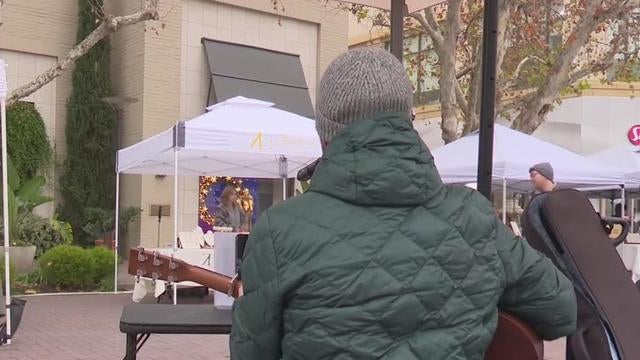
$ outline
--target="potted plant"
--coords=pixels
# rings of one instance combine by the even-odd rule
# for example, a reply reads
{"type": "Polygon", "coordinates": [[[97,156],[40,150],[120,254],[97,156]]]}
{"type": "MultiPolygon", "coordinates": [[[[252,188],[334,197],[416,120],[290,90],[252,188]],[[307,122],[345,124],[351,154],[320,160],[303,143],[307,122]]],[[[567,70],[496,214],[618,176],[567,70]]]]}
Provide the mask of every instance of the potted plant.
{"type": "MultiPolygon", "coordinates": [[[[28,239],[22,237],[26,228],[33,226],[33,219],[38,216],[32,213],[36,207],[54,200],[51,198],[43,195],[45,182],[44,176],[37,176],[22,182],[9,157],[7,166],[9,190],[8,193],[9,203],[8,213],[11,245],[10,250],[10,255],[18,272],[24,272],[31,269],[36,253],[36,246],[28,239]]],[[[0,235],[4,237],[4,226],[2,226],[2,231],[0,235]]],[[[4,252],[4,246],[0,246],[0,251],[4,252]]]]}
{"type": "MultiPolygon", "coordinates": [[[[105,246],[111,249],[115,249],[115,243],[114,239],[115,233],[115,215],[113,210],[93,207],[86,209],[86,214],[87,222],[83,229],[94,241],[95,246],[105,246]]],[[[134,221],[140,214],[142,209],[134,207],[129,207],[121,209],[119,216],[119,222],[120,234],[125,233],[130,222],[134,221]]]]}

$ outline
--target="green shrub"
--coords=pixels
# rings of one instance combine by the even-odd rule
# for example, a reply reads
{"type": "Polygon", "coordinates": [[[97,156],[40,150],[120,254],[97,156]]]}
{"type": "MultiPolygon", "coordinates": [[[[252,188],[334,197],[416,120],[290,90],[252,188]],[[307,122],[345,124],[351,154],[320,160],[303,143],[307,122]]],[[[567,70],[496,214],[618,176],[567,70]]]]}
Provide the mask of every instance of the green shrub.
{"type": "Polygon", "coordinates": [[[15,282],[19,283],[26,286],[40,286],[43,282],[41,273],[39,268],[33,269],[33,271],[17,275],[15,282]]]}
{"type": "Polygon", "coordinates": [[[32,103],[26,102],[16,102],[7,108],[7,132],[8,154],[11,157],[20,177],[24,179],[29,179],[43,172],[48,166],[52,156],[52,151],[46,131],[46,127],[42,118],[38,111],[32,103]]]}
{"type": "Polygon", "coordinates": [[[40,258],[38,262],[43,281],[45,285],[54,286],[57,288],[66,290],[71,289],[81,289],[94,284],[96,277],[92,254],[81,247],[68,245],[61,245],[53,248],[44,253],[40,258]]]}
{"type": "Polygon", "coordinates": [[[95,280],[95,284],[99,284],[102,280],[108,278],[110,275],[113,281],[114,263],[114,253],[113,251],[103,247],[96,247],[89,250],[87,250],[90,254],[94,268],[95,280]]]}
{"type": "Polygon", "coordinates": [[[98,291],[105,292],[109,292],[114,291],[114,275],[112,272],[109,276],[104,278],[99,281],[98,287],[98,291]]]}
{"type": "Polygon", "coordinates": [[[21,246],[36,245],[36,258],[40,257],[43,253],[55,246],[69,244],[72,242],[72,238],[65,238],[60,230],[64,227],[55,228],[60,222],[56,220],[51,220],[45,219],[33,213],[29,213],[21,217],[18,226],[16,230],[17,236],[14,240],[15,245],[21,246]]]}
{"type": "MultiPolygon", "coordinates": [[[[1,285],[3,289],[3,293],[4,293],[5,285],[5,266],[4,253],[0,255],[0,285],[1,285]]],[[[14,264],[13,264],[10,259],[10,278],[11,288],[15,288],[14,287],[16,276],[16,272],[14,264]]]]}

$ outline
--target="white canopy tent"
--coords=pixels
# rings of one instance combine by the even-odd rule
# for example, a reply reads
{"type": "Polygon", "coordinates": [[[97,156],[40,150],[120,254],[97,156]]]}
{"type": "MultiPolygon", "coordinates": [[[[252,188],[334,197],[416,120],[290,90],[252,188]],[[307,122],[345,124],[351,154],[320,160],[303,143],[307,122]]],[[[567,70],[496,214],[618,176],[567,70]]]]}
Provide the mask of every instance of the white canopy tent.
{"type": "MultiPolygon", "coordinates": [[[[620,170],[624,173],[625,181],[625,190],[621,198],[622,203],[626,204],[626,196],[630,191],[632,196],[636,198],[640,195],[640,149],[632,146],[619,146],[592,154],[588,157],[602,164],[607,164],[620,170]]],[[[632,222],[635,221],[635,202],[631,201],[630,211],[629,212],[632,222]]],[[[626,205],[621,207],[621,213],[623,216],[627,213],[625,210],[626,205]]]]}
{"type": "Polygon", "coordinates": [[[189,176],[215,175],[239,177],[282,178],[281,157],[285,157],[287,166],[285,177],[294,177],[297,172],[311,161],[321,156],[320,144],[313,120],[275,108],[272,103],[241,97],[236,97],[207,108],[208,112],[188,121],[181,123],[159,134],[124,149],[118,151],[118,172],[126,174],[174,175],[174,150],[179,148],[180,158],[178,169],[180,175],[189,176]]]}
{"type": "MultiPolygon", "coordinates": [[[[554,169],[554,179],[558,186],[572,188],[591,186],[604,186],[621,189],[624,197],[624,177],[623,172],[555,145],[495,123],[494,129],[493,176],[496,186],[502,185],[503,201],[503,221],[507,219],[505,209],[507,189],[518,192],[526,192],[531,190],[529,168],[536,163],[550,162],[554,169]]],[[[478,144],[479,138],[478,131],[432,151],[439,173],[445,183],[454,183],[467,184],[477,182],[477,174],[478,144]]]]}
{"type": "Polygon", "coordinates": [[[640,184],[640,149],[630,146],[621,146],[598,152],[588,156],[590,158],[602,164],[606,164],[623,172],[625,179],[625,186],[631,188],[637,188],[640,184]]]}
{"type": "MultiPolygon", "coordinates": [[[[529,168],[536,163],[550,162],[554,169],[554,177],[557,184],[562,187],[607,186],[619,186],[624,184],[623,172],[555,145],[500,125],[496,124],[494,132],[495,143],[493,157],[493,179],[515,191],[530,191],[530,181],[529,168]]],[[[477,181],[478,132],[473,133],[434,150],[433,154],[436,165],[445,183],[471,183],[477,181]]]]}
{"type": "MultiPolygon", "coordinates": [[[[174,204],[178,203],[178,176],[206,176],[210,175],[255,178],[281,178],[283,186],[283,197],[286,196],[286,179],[295,177],[298,171],[321,156],[322,152],[314,120],[275,108],[273,103],[241,97],[236,97],[207,108],[207,112],[189,121],[177,123],[174,127],[145,140],[119,151],[117,155],[116,208],[116,229],[118,229],[119,193],[120,174],[138,174],[173,175],[176,179],[174,183],[174,204]]],[[[174,248],[177,247],[178,218],[177,213],[178,206],[174,206],[174,248]]],[[[119,231],[115,232],[116,255],[119,241],[119,231]]],[[[115,274],[115,283],[117,286],[117,264],[115,274]]],[[[176,299],[174,286],[174,304],[176,299]]]]}

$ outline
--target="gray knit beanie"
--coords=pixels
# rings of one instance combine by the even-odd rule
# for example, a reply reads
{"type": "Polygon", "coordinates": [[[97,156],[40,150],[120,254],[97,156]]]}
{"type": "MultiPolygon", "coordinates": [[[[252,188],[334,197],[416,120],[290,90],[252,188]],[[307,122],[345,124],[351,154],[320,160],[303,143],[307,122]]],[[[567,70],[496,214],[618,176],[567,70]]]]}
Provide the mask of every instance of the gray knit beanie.
{"type": "Polygon", "coordinates": [[[413,92],[411,83],[401,63],[390,53],[380,48],[359,48],[348,51],[337,58],[328,66],[320,82],[316,102],[316,128],[322,141],[327,142],[341,129],[356,121],[363,120],[379,114],[397,112],[405,112],[410,120],[412,105],[413,92]]]}
{"type": "Polygon", "coordinates": [[[532,166],[529,170],[529,172],[535,171],[552,182],[554,182],[554,172],[553,168],[550,163],[546,162],[536,164],[532,166]]]}

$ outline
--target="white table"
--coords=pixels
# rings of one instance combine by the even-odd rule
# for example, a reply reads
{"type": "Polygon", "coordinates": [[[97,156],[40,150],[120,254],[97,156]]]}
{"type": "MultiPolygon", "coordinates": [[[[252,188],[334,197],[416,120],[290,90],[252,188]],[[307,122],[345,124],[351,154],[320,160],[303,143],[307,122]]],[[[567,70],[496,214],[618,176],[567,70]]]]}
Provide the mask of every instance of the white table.
{"type": "Polygon", "coordinates": [[[616,248],[621,257],[624,263],[627,270],[632,272],[632,280],[634,283],[640,280],[640,243],[623,243],[616,248]]]}

